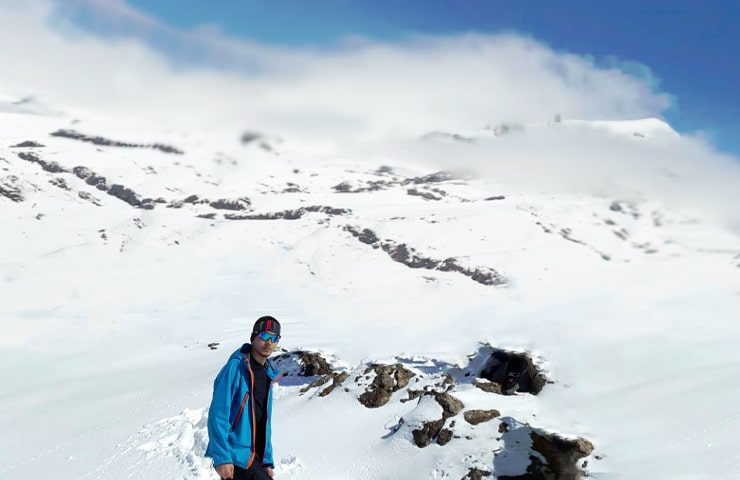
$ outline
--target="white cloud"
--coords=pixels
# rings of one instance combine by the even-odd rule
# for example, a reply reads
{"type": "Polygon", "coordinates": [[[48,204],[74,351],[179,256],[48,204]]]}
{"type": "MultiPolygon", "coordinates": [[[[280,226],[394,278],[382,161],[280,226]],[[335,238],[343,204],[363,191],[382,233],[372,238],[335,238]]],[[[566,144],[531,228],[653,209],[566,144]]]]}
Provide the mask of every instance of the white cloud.
{"type": "Polygon", "coordinates": [[[738,175],[737,160],[717,153],[701,138],[684,137],[657,142],[637,142],[605,132],[585,129],[528,129],[526,135],[501,137],[474,146],[399,146],[399,139],[415,138],[430,131],[477,132],[485,126],[501,123],[542,124],[558,113],[563,119],[612,120],[657,117],[670,105],[670,96],[655,89],[657,84],[647,70],[631,66],[640,75],[631,75],[618,68],[597,66],[591,58],[555,51],[539,42],[514,34],[417,37],[395,44],[353,39],[330,48],[286,48],[259,44],[228,37],[215,28],[204,27],[191,31],[175,30],[117,0],[81,0],[75,4],[91,10],[101,22],[116,22],[118,35],[102,37],[82,30],[59,14],[63,9],[45,2],[0,2],[0,43],[16,47],[0,49],[0,94],[35,95],[72,109],[145,119],[185,128],[255,129],[297,140],[322,139],[337,143],[350,155],[359,140],[363,151],[450,166],[450,162],[478,171],[557,190],[565,188],[612,195],[642,196],[659,195],[682,204],[701,205],[724,219],[739,223],[731,206],[740,204],[736,191],[738,175]],[[184,48],[197,62],[172,61],[164,52],[184,48]]]}

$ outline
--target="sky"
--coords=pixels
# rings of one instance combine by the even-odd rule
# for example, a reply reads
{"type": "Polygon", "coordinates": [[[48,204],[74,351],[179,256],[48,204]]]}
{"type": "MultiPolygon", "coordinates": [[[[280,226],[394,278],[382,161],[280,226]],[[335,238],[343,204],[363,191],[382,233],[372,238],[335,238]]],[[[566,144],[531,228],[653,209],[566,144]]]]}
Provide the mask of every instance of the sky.
{"type": "MultiPolygon", "coordinates": [[[[715,0],[697,1],[678,0],[645,2],[637,0],[614,2],[586,0],[517,2],[474,0],[455,2],[428,0],[357,2],[338,0],[307,2],[290,0],[277,3],[248,0],[222,0],[218,2],[202,2],[198,0],[79,0],[73,16],[79,26],[105,34],[121,33],[92,13],[92,6],[105,4],[110,9],[158,22],[159,26],[184,31],[216,32],[225,37],[289,48],[329,48],[356,39],[394,43],[419,35],[434,36],[472,33],[489,34],[512,32],[533,38],[555,50],[591,57],[598,66],[613,66],[649,80],[654,86],[672,97],[670,106],[662,114],[680,132],[700,132],[722,150],[736,155],[740,153],[740,104],[737,100],[737,87],[740,83],[740,29],[734,28],[740,18],[740,2],[715,0]]],[[[150,43],[176,57],[203,60],[195,48],[169,36],[149,35],[150,43]]]]}

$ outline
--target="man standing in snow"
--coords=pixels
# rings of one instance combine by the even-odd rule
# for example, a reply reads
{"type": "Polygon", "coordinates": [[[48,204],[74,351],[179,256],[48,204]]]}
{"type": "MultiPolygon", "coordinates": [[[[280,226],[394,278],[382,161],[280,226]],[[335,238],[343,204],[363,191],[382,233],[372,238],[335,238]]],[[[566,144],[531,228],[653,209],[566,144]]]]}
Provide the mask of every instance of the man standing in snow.
{"type": "Polygon", "coordinates": [[[268,480],[274,477],[273,450],[271,440],[271,410],[272,400],[271,387],[283,374],[275,370],[267,358],[272,354],[280,338],[280,324],[273,316],[263,316],[256,321],[252,330],[250,341],[233,353],[214,381],[214,391],[208,417],[208,427],[209,441],[205,455],[213,459],[215,470],[222,479],[245,480],[268,480]]]}

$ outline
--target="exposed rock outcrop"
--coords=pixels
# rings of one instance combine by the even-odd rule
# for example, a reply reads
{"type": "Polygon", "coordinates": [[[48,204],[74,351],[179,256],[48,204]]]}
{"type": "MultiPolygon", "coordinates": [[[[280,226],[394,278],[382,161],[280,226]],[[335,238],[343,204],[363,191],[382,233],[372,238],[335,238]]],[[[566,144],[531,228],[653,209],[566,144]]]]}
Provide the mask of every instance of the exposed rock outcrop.
{"type": "Polygon", "coordinates": [[[73,130],[65,129],[60,129],[50,134],[51,136],[67,138],[102,146],[134,148],[149,148],[159,150],[166,153],[179,154],[183,154],[184,152],[172,146],[159,143],[147,144],[141,144],[117,141],[98,136],[89,136],[73,130]]]}
{"type": "Polygon", "coordinates": [[[404,367],[400,364],[388,365],[371,364],[365,371],[365,374],[375,372],[375,377],[372,382],[364,393],[360,395],[359,400],[362,404],[369,408],[377,408],[387,403],[391,397],[392,393],[401,389],[407,386],[410,378],[415,377],[414,373],[404,367]]]}
{"type": "Polygon", "coordinates": [[[472,425],[477,425],[481,423],[487,422],[495,418],[500,416],[500,412],[495,409],[486,410],[476,409],[475,410],[471,410],[463,412],[463,417],[466,422],[472,425]]]}
{"type": "Polygon", "coordinates": [[[380,240],[376,234],[370,229],[346,225],[344,230],[349,232],[361,242],[383,250],[395,261],[403,264],[411,268],[420,268],[450,272],[456,272],[466,276],[479,283],[489,286],[505,285],[506,281],[496,270],[486,267],[469,268],[462,266],[456,258],[450,257],[443,260],[432,259],[418,254],[414,248],[410,247],[405,243],[398,243],[392,240],[380,240]]]}
{"type": "Polygon", "coordinates": [[[236,214],[226,214],[224,218],[231,220],[294,220],[302,218],[305,214],[310,212],[323,213],[329,215],[345,215],[352,212],[348,209],[329,207],[331,206],[308,206],[295,209],[269,213],[249,214],[238,215],[236,214]]]}
{"type": "MultiPolygon", "coordinates": [[[[525,472],[520,475],[509,475],[496,477],[502,480],[578,480],[583,478],[584,473],[578,466],[578,460],[591,454],[594,448],[590,441],[582,438],[568,439],[556,434],[533,429],[526,427],[520,427],[529,430],[528,434],[531,441],[531,452],[529,456],[530,462],[525,472]]],[[[503,435],[504,442],[508,444],[510,438],[515,436],[517,429],[503,435]]],[[[512,444],[512,448],[522,449],[518,444],[515,448],[512,444]]]]}

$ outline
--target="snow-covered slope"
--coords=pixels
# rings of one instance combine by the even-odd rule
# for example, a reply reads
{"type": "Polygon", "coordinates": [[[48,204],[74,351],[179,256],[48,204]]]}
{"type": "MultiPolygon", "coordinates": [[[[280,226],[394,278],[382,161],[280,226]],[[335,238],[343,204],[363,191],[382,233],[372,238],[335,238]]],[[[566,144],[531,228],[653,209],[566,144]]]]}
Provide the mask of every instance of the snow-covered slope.
{"type": "MultiPolygon", "coordinates": [[[[531,431],[587,440],[594,450],[577,464],[595,478],[715,478],[720,474],[739,475],[740,385],[740,239],[735,233],[649,197],[643,200],[582,193],[550,193],[501,178],[442,171],[396,157],[381,161],[326,153],[290,141],[233,131],[181,131],[103,118],[75,120],[70,117],[24,114],[15,102],[0,103],[0,320],[3,334],[0,338],[0,478],[19,479],[52,471],[57,478],[217,478],[203,454],[207,440],[205,425],[213,378],[230,353],[248,339],[248,330],[259,315],[273,314],[284,323],[283,360],[293,373],[277,388],[274,435],[278,477],[284,479],[459,479],[491,472],[498,476],[522,474],[533,456],[531,431]],[[496,349],[525,353],[548,381],[538,394],[497,395],[475,385],[488,356],[496,349]],[[396,383],[386,403],[369,408],[362,401],[382,365],[400,365],[411,379],[396,383]],[[315,352],[329,360],[334,391],[321,396],[326,384],[309,386],[321,376],[301,376],[295,352],[315,352]],[[441,419],[451,438],[421,447],[414,431],[441,419]],[[465,420],[473,410],[498,410],[496,418],[474,425],[465,420]],[[446,412],[443,392],[463,403],[461,409],[446,412]]],[[[659,142],[677,135],[658,119],[633,122],[575,122],[523,127],[517,133],[525,136],[540,128],[564,128],[575,138],[601,128],[631,141],[659,142]]],[[[462,140],[437,133],[415,141],[462,140]]],[[[505,133],[501,129],[475,133],[479,139],[505,133]]]]}

